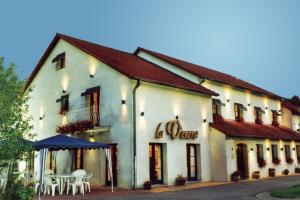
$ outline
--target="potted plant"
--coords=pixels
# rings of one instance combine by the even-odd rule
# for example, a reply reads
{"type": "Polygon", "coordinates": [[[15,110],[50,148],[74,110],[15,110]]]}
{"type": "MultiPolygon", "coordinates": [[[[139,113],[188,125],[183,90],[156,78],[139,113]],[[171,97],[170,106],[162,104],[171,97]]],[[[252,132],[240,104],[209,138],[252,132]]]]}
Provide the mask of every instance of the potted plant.
{"type": "Polygon", "coordinates": [[[273,168],[269,168],[269,177],[275,177],[276,173],[276,169],[273,168]]]}
{"type": "Polygon", "coordinates": [[[286,159],[286,162],[289,164],[293,164],[294,161],[293,158],[289,157],[286,159]]]}
{"type": "Polygon", "coordinates": [[[284,175],[288,175],[289,174],[289,170],[288,169],[284,169],[286,170],[283,170],[282,174],[284,175]]]}
{"type": "Polygon", "coordinates": [[[275,165],[279,165],[281,162],[282,161],[278,158],[275,158],[273,161],[273,162],[275,165]]]}
{"type": "Polygon", "coordinates": [[[151,190],[152,186],[150,181],[145,181],[143,185],[144,189],[147,190],[151,190]]]}
{"type": "Polygon", "coordinates": [[[176,185],[185,185],[187,180],[186,177],[183,177],[182,174],[180,175],[178,175],[176,179],[176,185]]]}
{"type": "Polygon", "coordinates": [[[236,171],[232,173],[231,176],[231,180],[232,182],[236,182],[240,180],[240,176],[239,172],[236,171]]]}
{"type": "Polygon", "coordinates": [[[259,179],[260,177],[260,171],[254,171],[252,174],[252,178],[255,179],[259,179]]]}
{"type": "Polygon", "coordinates": [[[258,158],[258,164],[260,168],[264,168],[265,167],[267,163],[266,164],[266,160],[260,158],[259,160],[258,158]]]}
{"type": "Polygon", "coordinates": [[[263,124],[263,121],[260,119],[255,119],[255,123],[261,125],[263,124]]]}
{"type": "Polygon", "coordinates": [[[300,173],[300,168],[298,167],[295,168],[295,173],[300,173]]]}

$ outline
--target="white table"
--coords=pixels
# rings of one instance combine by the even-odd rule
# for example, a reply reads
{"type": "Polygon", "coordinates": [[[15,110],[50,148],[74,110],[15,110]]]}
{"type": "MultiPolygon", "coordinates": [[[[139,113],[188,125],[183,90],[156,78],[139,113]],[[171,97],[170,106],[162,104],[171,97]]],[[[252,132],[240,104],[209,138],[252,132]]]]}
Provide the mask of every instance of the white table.
{"type": "Polygon", "coordinates": [[[60,186],[59,191],[61,196],[62,195],[65,187],[65,183],[69,182],[72,177],[72,175],[62,174],[60,175],[53,175],[53,177],[57,178],[57,179],[59,182],[59,188],[60,186]]]}

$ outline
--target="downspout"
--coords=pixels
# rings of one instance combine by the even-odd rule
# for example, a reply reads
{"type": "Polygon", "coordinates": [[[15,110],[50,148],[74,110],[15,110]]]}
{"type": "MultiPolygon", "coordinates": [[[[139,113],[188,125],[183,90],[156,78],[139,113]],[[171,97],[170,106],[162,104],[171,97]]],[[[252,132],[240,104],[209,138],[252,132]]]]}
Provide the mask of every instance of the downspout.
{"type": "Polygon", "coordinates": [[[136,92],[138,88],[139,88],[141,84],[141,80],[139,79],[138,78],[135,86],[133,90],[133,189],[136,189],[136,130],[137,132],[136,123],[136,92]]]}

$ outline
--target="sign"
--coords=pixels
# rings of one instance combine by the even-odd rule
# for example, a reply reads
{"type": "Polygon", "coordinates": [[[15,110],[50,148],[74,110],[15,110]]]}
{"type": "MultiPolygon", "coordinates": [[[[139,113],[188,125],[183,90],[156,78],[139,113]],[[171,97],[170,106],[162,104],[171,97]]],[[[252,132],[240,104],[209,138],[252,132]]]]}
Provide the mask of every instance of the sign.
{"type": "MultiPolygon", "coordinates": [[[[166,123],[165,128],[166,133],[173,139],[179,138],[180,139],[194,139],[198,138],[198,131],[186,131],[182,130],[182,128],[181,124],[179,120],[173,120],[166,123]]],[[[163,138],[163,130],[161,130],[162,123],[163,122],[159,123],[156,129],[155,136],[155,138],[163,138]]]]}

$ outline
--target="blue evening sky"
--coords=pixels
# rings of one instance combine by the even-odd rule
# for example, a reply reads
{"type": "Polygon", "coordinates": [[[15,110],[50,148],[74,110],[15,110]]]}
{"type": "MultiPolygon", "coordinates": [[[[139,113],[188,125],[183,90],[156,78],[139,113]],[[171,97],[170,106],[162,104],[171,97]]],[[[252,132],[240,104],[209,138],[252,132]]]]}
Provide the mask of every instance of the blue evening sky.
{"type": "Polygon", "coordinates": [[[13,61],[18,67],[18,71],[24,79],[29,75],[52,39],[57,32],[73,36],[122,50],[132,52],[139,46],[163,53],[233,75],[283,96],[289,97],[295,94],[300,95],[300,53],[300,0],[294,0],[193,0],[153,0],[149,1],[137,0],[84,1],[56,0],[47,1],[33,0],[20,1],[16,0],[1,0],[0,9],[0,56],[4,56],[7,64],[13,61]]]}

